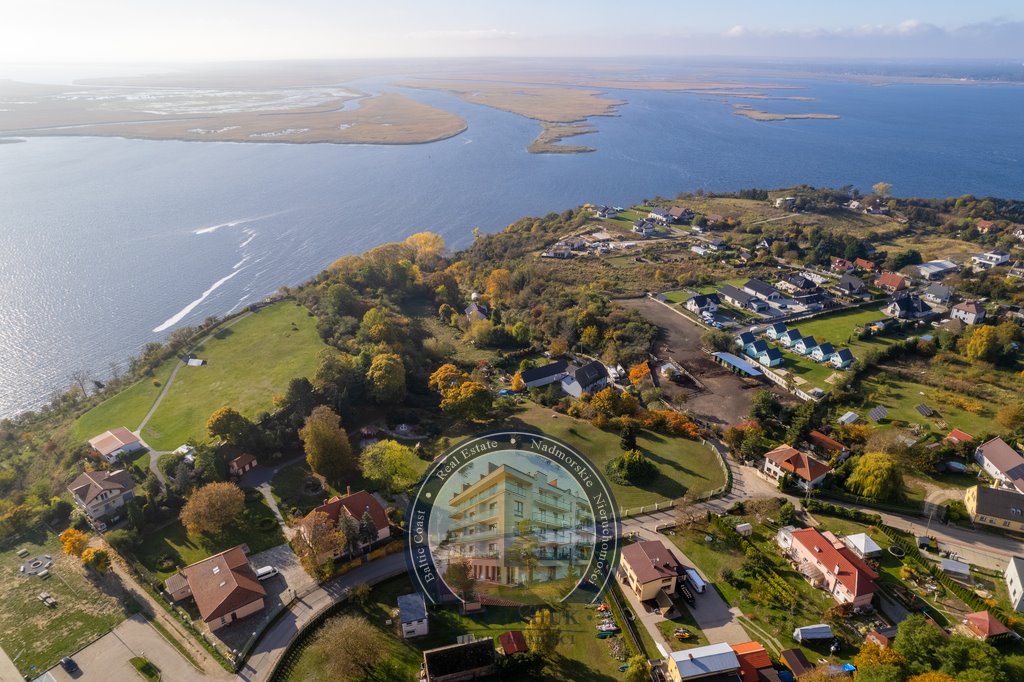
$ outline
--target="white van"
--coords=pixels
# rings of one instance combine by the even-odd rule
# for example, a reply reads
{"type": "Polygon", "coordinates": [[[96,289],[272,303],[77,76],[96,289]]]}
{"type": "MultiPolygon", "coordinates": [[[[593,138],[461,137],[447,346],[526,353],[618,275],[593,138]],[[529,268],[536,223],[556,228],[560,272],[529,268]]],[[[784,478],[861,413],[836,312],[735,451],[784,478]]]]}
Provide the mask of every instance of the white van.
{"type": "Polygon", "coordinates": [[[691,585],[694,591],[699,594],[705,592],[706,588],[706,583],[695,570],[691,568],[686,568],[686,574],[691,585]]]}
{"type": "Polygon", "coordinates": [[[262,581],[276,576],[279,572],[277,568],[272,566],[265,566],[256,570],[255,574],[258,580],[262,581]]]}

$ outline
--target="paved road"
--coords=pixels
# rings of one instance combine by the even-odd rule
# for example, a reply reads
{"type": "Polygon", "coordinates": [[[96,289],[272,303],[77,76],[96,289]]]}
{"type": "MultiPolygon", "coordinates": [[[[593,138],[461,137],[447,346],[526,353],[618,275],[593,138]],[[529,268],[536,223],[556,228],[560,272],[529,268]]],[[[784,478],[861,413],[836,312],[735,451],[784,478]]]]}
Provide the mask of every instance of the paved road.
{"type": "Polygon", "coordinates": [[[237,676],[247,682],[262,682],[268,679],[277,663],[297,634],[319,614],[343,598],[346,590],[360,583],[374,584],[406,572],[405,554],[399,553],[386,556],[362,566],[319,588],[292,603],[290,610],[278,619],[263,635],[256,645],[246,664],[237,676]]]}

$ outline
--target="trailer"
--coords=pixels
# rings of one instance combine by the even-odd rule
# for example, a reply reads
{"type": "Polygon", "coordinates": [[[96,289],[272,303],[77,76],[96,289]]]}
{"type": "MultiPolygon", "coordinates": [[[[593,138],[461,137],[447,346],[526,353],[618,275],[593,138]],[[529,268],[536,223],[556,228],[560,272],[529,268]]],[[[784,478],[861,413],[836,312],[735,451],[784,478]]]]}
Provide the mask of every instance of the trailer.
{"type": "Polygon", "coordinates": [[[694,589],[692,590],[698,594],[704,593],[706,589],[706,583],[697,572],[694,568],[686,568],[686,577],[694,589]]]}

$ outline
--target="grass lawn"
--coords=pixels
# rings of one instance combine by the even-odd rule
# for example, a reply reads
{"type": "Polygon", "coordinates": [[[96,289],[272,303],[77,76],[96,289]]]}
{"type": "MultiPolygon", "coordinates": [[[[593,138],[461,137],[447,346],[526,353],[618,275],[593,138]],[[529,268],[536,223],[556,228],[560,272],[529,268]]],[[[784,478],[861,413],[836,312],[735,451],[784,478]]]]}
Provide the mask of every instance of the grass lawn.
{"type": "MultiPolygon", "coordinates": [[[[621,508],[628,509],[682,497],[688,489],[698,493],[708,492],[725,484],[725,476],[716,454],[699,442],[642,431],[637,439],[638,448],[658,466],[658,474],[651,482],[638,486],[622,486],[609,481],[612,493],[621,508]]],[[[603,474],[607,463],[621,453],[618,433],[600,430],[588,422],[556,413],[549,409],[531,403],[526,410],[517,414],[513,419],[553,437],[564,441],[578,450],[593,462],[597,470],[603,474]]]]}
{"type": "Polygon", "coordinates": [[[250,418],[271,407],[274,395],[283,393],[292,378],[312,376],[317,364],[317,355],[325,346],[317,334],[315,318],[309,316],[307,310],[290,302],[283,302],[264,309],[242,320],[195,349],[194,354],[208,362],[203,367],[183,367],[142,435],[155,449],[172,450],[191,438],[200,441],[207,439],[206,422],[212,412],[219,407],[229,405],[250,418]]]}
{"type": "Polygon", "coordinates": [[[895,250],[913,249],[919,251],[925,261],[939,259],[967,260],[969,256],[984,250],[979,245],[946,236],[934,234],[914,234],[886,242],[893,246],[895,250]]]}
{"type": "MultiPolygon", "coordinates": [[[[697,623],[684,602],[676,600],[677,616],[660,621],[656,624],[673,651],[702,646],[710,644],[702,630],[698,627],[697,623]],[[690,632],[692,636],[685,640],[677,640],[673,633],[675,629],[680,627],[684,628],[690,632]]],[[[656,653],[656,648],[651,650],[656,653]]],[[[645,632],[647,628],[642,628],[645,632]]]]}
{"type": "Polygon", "coordinates": [[[137,428],[159,394],[177,361],[176,358],[162,364],[155,372],[153,377],[147,377],[101,403],[78,418],[74,423],[72,432],[76,440],[85,441],[107,430],[120,426],[133,430],[137,428]]]}
{"type": "Polygon", "coordinates": [[[86,573],[77,559],[64,554],[56,535],[40,533],[0,554],[0,569],[4,577],[0,582],[0,644],[22,673],[33,673],[32,678],[57,663],[59,659],[90,643],[125,619],[126,613],[113,597],[107,596],[86,573]],[[29,551],[28,558],[49,554],[55,561],[47,578],[21,576],[19,569],[24,559],[17,557],[16,550],[22,547],[29,551]],[[57,600],[57,607],[46,607],[36,596],[45,591],[57,600]]]}
{"type": "MultiPolygon", "coordinates": [[[[391,617],[399,595],[414,591],[407,576],[401,576],[376,586],[364,607],[349,604],[337,613],[363,615],[387,637],[386,663],[365,679],[392,682],[416,679],[422,660],[422,651],[454,643],[458,635],[468,634],[495,637],[506,631],[524,629],[526,622],[517,607],[488,607],[481,613],[465,617],[452,608],[431,608],[429,618],[430,635],[412,640],[399,639],[393,627],[384,624],[391,617]]],[[[555,654],[544,670],[541,679],[561,681],[608,682],[622,678],[617,669],[621,663],[610,656],[610,640],[596,639],[596,614],[593,608],[581,605],[570,605],[565,613],[560,615],[561,639],[555,654]]],[[[312,645],[305,648],[285,679],[296,682],[335,679],[326,677],[322,669],[322,659],[317,647],[312,645]]]]}
{"type": "Polygon", "coordinates": [[[181,568],[239,544],[247,544],[251,553],[257,553],[284,543],[285,538],[270,508],[262,497],[254,502],[248,502],[240,520],[219,539],[193,539],[187,533],[183,525],[177,520],[159,530],[146,534],[135,553],[140,563],[160,579],[165,579],[181,568]],[[173,566],[161,565],[165,558],[173,562],[173,566]]]}

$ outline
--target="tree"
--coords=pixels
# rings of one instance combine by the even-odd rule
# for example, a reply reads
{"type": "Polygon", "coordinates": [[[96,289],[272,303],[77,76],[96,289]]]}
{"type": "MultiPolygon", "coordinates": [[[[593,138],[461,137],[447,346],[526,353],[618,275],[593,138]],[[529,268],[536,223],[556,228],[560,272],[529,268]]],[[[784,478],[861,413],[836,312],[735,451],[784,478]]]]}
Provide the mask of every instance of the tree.
{"type": "Polygon", "coordinates": [[[514,295],[512,274],[509,270],[502,268],[497,268],[492,271],[487,279],[485,287],[485,292],[492,304],[498,304],[507,302],[514,295]]]}
{"type": "Polygon", "coordinates": [[[972,360],[993,361],[999,349],[997,336],[995,327],[984,325],[973,325],[960,341],[961,351],[967,358],[972,360]]]}
{"type": "Polygon", "coordinates": [[[872,185],[872,187],[874,194],[881,198],[887,198],[890,194],[892,187],[891,183],[885,182],[878,182],[872,185]]]}
{"type": "Polygon", "coordinates": [[[358,525],[358,540],[360,544],[368,545],[377,540],[378,532],[376,525],[368,508],[359,520],[358,525]]]}
{"type": "Polygon", "coordinates": [[[621,407],[621,396],[614,388],[609,386],[597,392],[592,396],[590,404],[596,413],[610,417],[619,416],[621,407]]]}
{"type": "Polygon", "coordinates": [[[343,615],[332,618],[326,622],[315,638],[312,647],[317,655],[318,665],[324,679],[365,679],[374,671],[380,672],[379,668],[390,648],[378,629],[363,617],[354,615],[343,615]]]}
{"type": "Polygon", "coordinates": [[[411,235],[405,239],[404,243],[415,250],[415,260],[418,265],[428,265],[438,258],[444,252],[445,244],[443,237],[431,232],[425,231],[411,235]]]}
{"type": "Polygon", "coordinates": [[[299,418],[305,417],[315,406],[319,402],[314,388],[311,382],[305,377],[291,379],[285,394],[280,399],[275,401],[279,409],[286,414],[299,418]]]}
{"type": "Polygon", "coordinates": [[[443,395],[446,391],[458,386],[468,380],[469,376],[453,364],[448,363],[440,366],[430,377],[428,381],[428,387],[433,390],[443,395]]]}
{"type": "Polygon", "coordinates": [[[630,382],[633,386],[638,386],[646,380],[650,380],[650,366],[645,360],[629,368],[628,374],[630,382]]]}
{"type": "Polygon", "coordinates": [[[484,419],[491,410],[493,405],[493,397],[489,389],[479,381],[466,381],[458,386],[446,391],[440,405],[441,409],[457,418],[472,420],[484,419]]]}
{"type": "Polygon", "coordinates": [[[846,483],[847,488],[856,494],[869,498],[882,501],[902,499],[904,492],[904,484],[902,471],[897,461],[890,456],[880,453],[866,453],[858,458],[846,483]]]}
{"type": "Polygon", "coordinates": [[[961,680],[969,679],[965,673],[977,671],[971,678],[990,682],[1000,682],[1004,679],[1001,667],[1001,656],[998,650],[991,644],[961,635],[954,634],[936,653],[939,663],[938,669],[961,680]]]}
{"type": "Polygon", "coordinates": [[[528,622],[524,635],[528,646],[530,650],[546,657],[553,654],[560,638],[560,633],[549,609],[538,609],[528,622]]]}
{"type": "Polygon", "coordinates": [[[904,682],[906,674],[901,666],[892,664],[887,664],[863,669],[858,668],[857,675],[858,682],[904,682]]]}
{"type": "Polygon", "coordinates": [[[516,372],[513,377],[511,383],[511,390],[517,392],[521,392],[527,388],[522,376],[522,372],[516,372]]]}
{"type": "Polygon", "coordinates": [[[364,450],[360,458],[361,469],[365,478],[382,484],[388,496],[395,490],[405,490],[415,483],[419,475],[419,459],[412,448],[389,439],[380,441],[369,446],[364,450]]]}
{"type": "Polygon", "coordinates": [[[598,351],[600,344],[600,333],[596,325],[589,325],[582,330],[580,337],[580,342],[583,346],[592,351],[598,351]]]}
{"type": "Polygon", "coordinates": [[[216,536],[221,534],[239,518],[245,507],[244,493],[236,484],[225,482],[213,482],[205,485],[194,491],[180,512],[180,520],[190,535],[205,535],[216,536]]]}
{"type": "Polygon", "coordinates": [[[624,420],[628,423],[623,427],[620,433],[620,448],[624,451],[635,450],[637,447],[636,437],[637,439],[637,426],[630,420],[624,420]]]}
{"type": "Polygon", "coordinates": [[[372,592],[372,588],[367,583],[363,582],[352,587],[350,594],[355,602],[360,605],[365,605],[369,598],[372,592]]]}
{"type": "Polygon", "coordinates": [[[752,401],[751,412],[751,416],[759,421],[772,420],[777,419],[781,408],[777,396],[771,391],[762,389],[756,392],[752,401]]]}
{"type": "Polygon", "coordinates": [[[211,438],[217,439],[225,443],[238,444],[246,438],[253,428],[253,424],[236,410],[227,406],[214,410],[207,422],[207,430],[211,438]]]}
{"type": "Polygon", "coordinates": [[[105,574],[110,566],[110,558],[108,552],[102,549],[90,548],[85,549],[82,554],[81,558],[83,565],[87,566],[92,568],[101,574],[105,574]]]}
{"type": "Polygon", "coordinates": [[[476,585],[476,580],[473,576],[472,563],[469,557],[460,556],[450,560],[444,574],[444,579],[447,585],[464,601],[468,601],[474,593],[476,585]]]}
{"type": "Polygon", "coordinates": [[[552,340],[548,347],[549,354],[553,357],[558,357],[564,355],[568,350],[568,342],[563,338],[559,337],[552,340]]]}
{"type": "Polygon", "coordinates": [[[790,501],[786,501],[779,509],[777,514],[780,525],[784,526],[791,525],[795,522],[796,516],[796,511],[794,506],[790,501]]]}
{"type": "Polygon", "coordinates": [[[317,406],[306,419],[303,427],[299,430],[298,434],[303,444],[307,462],[313,471],[333,483],[338,483],[354,469],[351,448],[347,434],[340,424],[340,418],[329,406],[317,406]]]}
{"type": "Polygon", "coordinates": [[[906,660],[908,671],[912,673],[922,673],[939,668],[939,662],[936,654],[946,641],[942,632],[934,625],[928,622],[922,614],[912,614],[898,624],[897,636],[892,645],[893,650],[906,660]]]}
{"type": "Polygon", "coordinates": [[[651,673],[651,667],[646,658],[641,655],[635,655],[628,660],[628,666],[623,679],[627,682],[649,682],[651,673]]]}
{"type": "Polygon", "coordinates": [[[406,374],[404,365],[398,354],[388,353],[374,356],[366,376],[371,395],[377,403],[384,405],[398,405],[404,400],[406,393],[406,374]]]}
{"type": "Polygon", "coordinates": [[[716,330],[709,330],[702,335],[701,340],[703,346],[717,351],[726,352],[731,352],[735,350],[736,346],[735,336],[727,332],[716,330]]]}
{"type": "Polygon", "coordinates": [[[866,642],[861,648],[858,654],[853,658],[853,662],[860,672],[868,668],[887,665],[895,665],[900,667],[904,666],[906,662],[902,655],[890,648],[884,648],[872,642],[866,642]]]}
{"type": "Polygon", "coordinates": [[[133,529],[122,528],[107,532],[105,538],[109,545],[122,555],[132,551],[139,541],[139,536],[137,531],[133,529]]]}
{"type": "Polygon", "coordinates": [[[89,538],[87,534],[74,528],[68,528],[59,535],[59,539],[62,545],[64,553],[77,557],[81,557],[86,548],[89,538]]]}
{"type": "Polygon", "coordinates": [[[930,671],[909,677],[906,682],[956,682],[955,678],[943,672],[937,671],[930,671]]]}
{"type": "Polygon", "coordinates": [[[338,525],[325,512],[315,511],[302,520],[302,536],[308,548],[314,564],[323,556],[333,556],[336,552],[340,552],[345,544],[345,540],[338,530],[338,525]]]}
{"type": "Polygon", "coordinates": [[[1024,426],[1024,403],[1018,402],[1016,403],[1009,403],[998,410],[995,417],[998,424],[1008,431],[1015,431],[1024,426]]]}
{"type": "Polygon", "coordinates": [[[359,522],[347,514],[341,514],[339,517],[337,531],[342,539],[343,546],[347,552],[354,553],[359,549],[359,533],[360,529],[359,522]]]}

